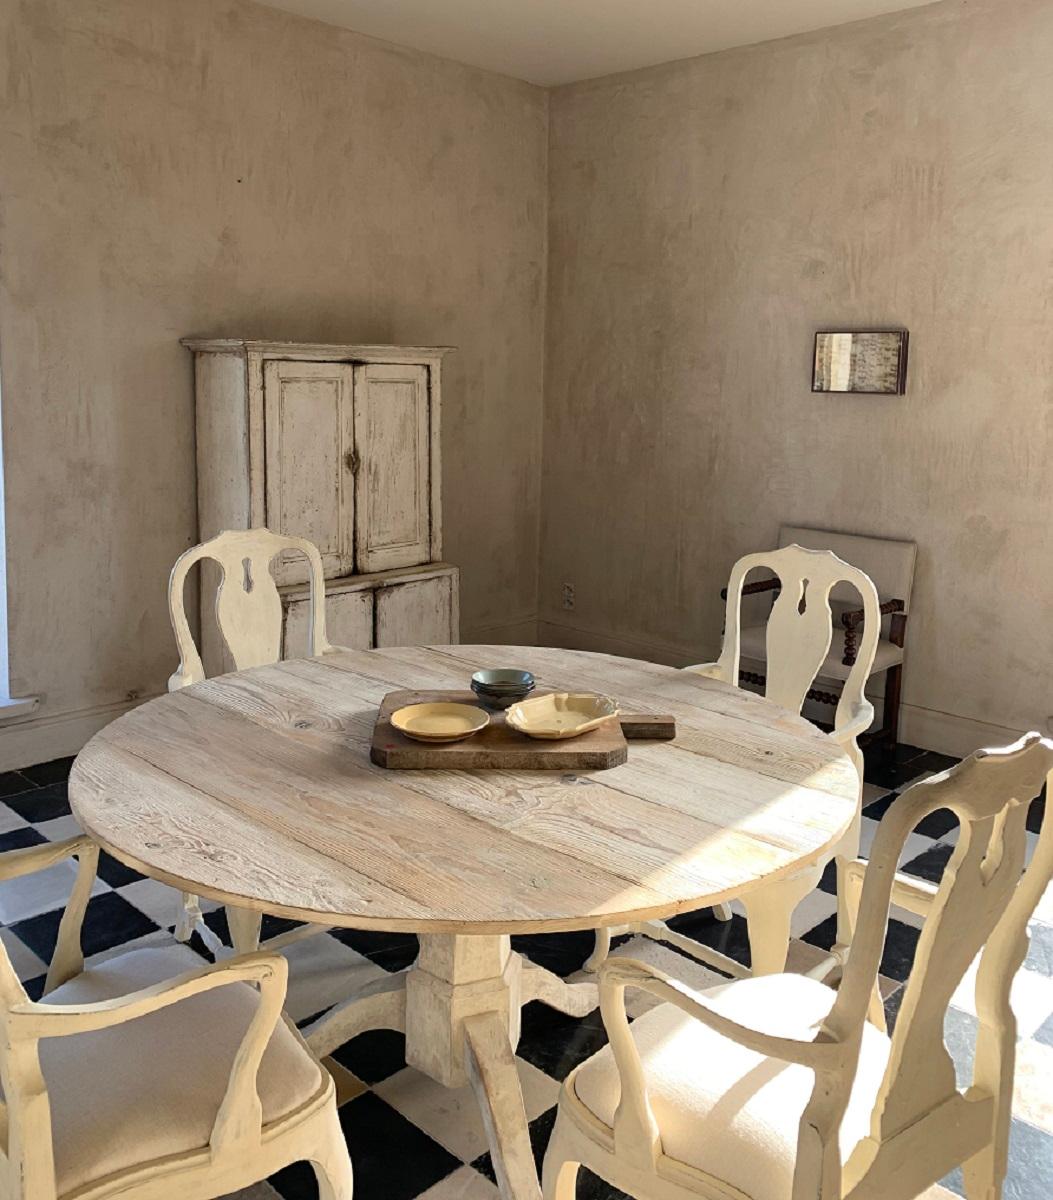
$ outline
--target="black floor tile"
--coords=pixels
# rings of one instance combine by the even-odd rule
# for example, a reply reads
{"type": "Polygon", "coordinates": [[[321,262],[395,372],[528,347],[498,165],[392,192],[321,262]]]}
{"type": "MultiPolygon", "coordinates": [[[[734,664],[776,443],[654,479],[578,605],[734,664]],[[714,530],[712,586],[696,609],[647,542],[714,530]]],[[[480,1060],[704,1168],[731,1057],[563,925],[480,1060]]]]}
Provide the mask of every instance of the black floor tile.
{"type": "Polygon", "coordinates": [[[671,928],[730,957],[736,961],[748,966],[750,962],[750,954],[747,924],[744,917],[734,913],[731,920],[726,922],[718,920],[710,908],[699,912],[685,914],[672,918],[668,923],[671,928]]]}
{"type": "Polygon", "coordinates": [[[401,970],[408,966],[416,959],[419,949],[418,939],[414,935],[402,933],[388,933],[340,928],[331,930],[333,936],[350,948],[365,956],[378,965],[391,972],[401,970]]]}
{"type": "MultiPolygon", "coordinates": [[[[879,973],[889,978],[903,982],[908,978],[913,962],[920,930],[905,924],[894,918],[890,918],[879,973]]],[[[836,915],[832,915],[804,935],[801,940],[825,950],[832,949],[836,935],[836,915]]]]}
{"type": "Polygon", "coordinates": [[[120,862],[105,851],[101,851],[98,866],[98,876],[112,887],[121,887],[145,878],[142,874],[120,862]]]}
{"type": "Polygon", "coordinates": [[[30,826],[0,834],[0,853],[11,850],[26,848],[35,845],[45,844],[48,840],[36,830],[30,826]]]}
{"type": "MultiPolygon", "coordinates": [[[[86,957],[96,954],[157,931],[158,926],[115,892],[107,892],[92,898],[87,907],[82,932],[82,946],[86,957]]],[[[9,927],[16,936],[46,963],[51,959],[63,910],[59,909],[14,923],[9,927]]]]}
{"type": "Polygon", "coordinates": [[[604,1046],[608,1039],[599,1011],[594,1012],[579,1020],[562,1014],[540,1002],[533,1002],[522,1010],[522,1035],[516,1054],[551,1077],[560,1081],[564,1080],[571,1070],[604,1046]]]}
{"type": "Polygon", "coordinates": [[[22,768],[20,773],[30,780],[35,786],[42,786],[67,781],[74,760],[73,756],[54,760],[26,768],[22,768]]]}
{"type": "Polygon", "coordinates": [[[959,826],[958,818],[948,809],[939,809],[927,815],[915,828],[915,832],[938,840],[944,838],[959,826]]]}
{"type": "Polygon", "coordinates": [[[525,935],[512,937],[512,947],[531,961],[563,977],[568,976],[581,969],[585,961],[591,954],[595,945],[595,935],[591,930],[571,933],[540,935],[525,935]]]}
{"type": "Polygon", "coordinates": [[[938,884],[941,880],[945,868],[955,848],[948,844],[937,843],[904,865],[902,869],[905,873],[924,879],[932,883],[938,884]]]}
{"type": "Polygon", "coordinates": [[[334,1051],[332,1057],[364,1082],[372,1085],[390,1077],[405,1066],[405,1036],[395,1031],[387,1030],[376,1030],[364,1033],[352,1039],[334,1051]]]}
{"type": "MultiPolygon", "coordinates": [[[[555,1122],[557,1109],[553,1107],[530,1122],[529,1130],[531,1147],[535,1163],[540,1176],[544,1156],[555,1122]]],[[[491,1156],[488,1152],[472,1162],[472,1166],[492,1182],[497,1183],[491,1156]]]]}
{"type": "Polygon", "coordinates": [[[1035,833],[1040,832],[1045,810],[1045,788],[1042,793],[1030,805],[1026,824],[1029,831],[1035,833]]]}
{"type": "Polygon", "coordinates": [[[0,773],[0,799],[30,790],[37,786],[22,772],[14,771],[0,773]]]}
{"type": "Polygon", "coordinates": [[[25,820],[36,823],[52,820],[70,814],[67,792],[67,784],[63,781],[39,787],[20,795],[5,798],[3,802],[25,820]]]}
{"type": "Polygon", "coordinates": [[[30,1000],[37,1001],[41,999],[46,981],[46,975],[41,975],[27,981],[23,981],[22,984],[30,1000]]]}
{"type": "Polygon", "coordinates": [[[340,1108],[340,1119],[348,1144],[355,1176],[355,1200],[412,1200],[462,1165],[459,1160],[373,1093],[366,1093],[340,1108]]]}
{"type": "Polygon", "coordinates": [[[900,744],[891,753],[878,746],[865,753],[864,772],[864,782],[893,790],[915,778],[926,770],[933,769],[928,767],[916,766],[926,752],[921,748],[900,744]]]}
{"type": "MultiPolygon", "coordinates": [[[[268,1181],[284,1200],[318,1200],[319,1194],[316,1177],[313,1169],[308,1162],[296,1162],[270,1177],[268,1181]]],[[[355,1179],[355,1200],[363,1200],[355,1179]]]]}

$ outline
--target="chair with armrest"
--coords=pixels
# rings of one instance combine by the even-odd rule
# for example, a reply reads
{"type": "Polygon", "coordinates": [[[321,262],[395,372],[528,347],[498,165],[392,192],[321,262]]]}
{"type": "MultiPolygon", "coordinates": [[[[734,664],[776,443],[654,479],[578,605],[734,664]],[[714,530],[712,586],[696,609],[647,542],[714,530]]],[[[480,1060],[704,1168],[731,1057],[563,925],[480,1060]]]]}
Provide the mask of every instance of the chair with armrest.
{"type": "Polygon", "coordinates": [[[207,966],[186,946],[143,947],[120,954],[84,971],[79,934],[99,854],[87,836],[60,843],[32,847],[0,855],[0,879],[13,879],[75,856],[80,864],[41,1002],[30,1001],[0,944],[0,1055],[6,1139],[0,1151],[0,1193],[15,1200],[159,1200],[208,1200],[254,1184],[295,1161],[308,1160],[315,1169],[322,1200],[352,1200],[351,1166],[336,1107],[333,1081],[282,1016],[288,964],[280,956],[260,953],[207,966]]]}
{"type": "MultiPolygon", "coordinates": [[[[264,528],[243,531],[225,531],[210,540],[184,552],[176,562],[171,573],[168,594],[170,616],[180,656],[179,666],[168,681],[170,693],[206,679],[205,669],[187,619],[184,597],[186,577],[194,565],[205,560],[216,561],[222,572],[216,595],[216,619],[220,634],[237,671],[278,662],[282,653],[282,603],[270,566],[279,555],[300,554],[307,558],[310,570],[310,606],[307,639],[308,655],[315,656],[336,652],[326,637],[324,572],[319,551],[309,540],[278,535],[264,528]]],[[[198,898],[186,892],[176,937],[187,942],[195,929],[214,954],[222,953],[222,943],[204,922],[198,898]]],[[[227,918],[235,949],[246,952],[259,946],[260,913],[227,905],[227,918]]],[[[270,940],[267,948],[275,949],[296,939],[325,931],[328,927],[309,924],[270,940]]]]}
{"type": "MultiPolygon", "coordinates": [[[[866,620],[858,627],[855,659],[838,699],[832,735],[854,762],[860,778],[860,800],[855,819],[833,856],[838,864],[838,935],[835,953],[843,958],[849,937],[841,881],[844,864],[859,853],[863,760],[857,739],[872,723],[874,710],[863,691],[877,646],[880,622],[878,592],[864,572],[833,554],[792,545],[776,551],[747,555],[734,564],[726,591],[725,633],[720,658],[714,663],[684,668],[688,671],[738,685],[742,632],[742,599],[753,585],[746,581],[751,572],[762,570],[771,574],[763,583],[777,585],[776,597],[763,633],[769,666],[764,695],[786,709],[799,713],[828,654],[832,638],[831,597],[836,592],[855,595],[866,620]]],[[[781,971],[786,963],[793,910],[820,881],[825,862],[812,868],[758,888],[742,898],[747,914],[753,975],[781,971]]],[[[597,932],[596,948],[585,967],[594,971],[607,956],[612,936],[630,930],[671,945],[736,977],[747,973],[736,961],[673,930],[663,921],[654,920],[597,932]]],[[[732,914],[725,905],[717,913],[725,920],[732,914]]]]}
{"type": "MultiPolygon", "coordinates": [[[[905,638],[918,547],[913,542],[783,525],[779,534],[779,549],[792,545],[831,552],[862,570],[875,583],[880,601],[881,633],[868,677],[885,674],[883,709],[880,727],[865,734],[864,742],[884,742],[891,750],[898,740],[905,638]]],[[[832,636],[827,656],[818,671],[807,698],[819,704],[835,706],[856,661],[864,613],[850,587],[838,584],[831,593],[832,636]]],[[[739,681],[763,686],[766,681],[767,648],[764,615],[756,612],[743,623],[740,640],[742,661],[739,681]]],[[[778,591],[778,581],[769,579],[747,584],[746,595],[778,591]]]]}
{"type": "Polygon", "coordinates": [[[600,969],[601,1010],[611,1043],[573,1071],[563,1086],[544,1169],[544,1200],[572,1200],[580,1165],[640,1200],[713,1200],[748,1196],[752,1200],[911,1200],[960,1164],[968,1200],[1000,1200],[1007,1166],[1016,1038],[1010,988],[1028,947],[1027,922],[1053,876],[1053,822],[1044,822],[1032,863],[1026,865],[1026,819],[1030,800],[1053,779],[1053,742],[1031,733],[1005,750],[980,751],[949,771],[915,785],[894,802],[880,824],[869,862],[856,861],[851,870],[854,938],[837,992],[814,975],[779,974],[741,980],[699,992],[649,964],[615,957],[600,969]],[[925,916],[914,962],[891,1039],[874,1022],[873,1002],[891,902],[925,916]],[[909,834],[930,812],[948,808],[960,821],[960,836],[939,887],[897,872],[897,859],[909,834]],[[943,1037],[944,1018],[954,992],[979,952],[976,986],[978,1028],[971,1086],[961,1092],[943,1037]],[[624,1004],[626,987],[640,988],[665,1001],[628,1025],[624,1004]]]}

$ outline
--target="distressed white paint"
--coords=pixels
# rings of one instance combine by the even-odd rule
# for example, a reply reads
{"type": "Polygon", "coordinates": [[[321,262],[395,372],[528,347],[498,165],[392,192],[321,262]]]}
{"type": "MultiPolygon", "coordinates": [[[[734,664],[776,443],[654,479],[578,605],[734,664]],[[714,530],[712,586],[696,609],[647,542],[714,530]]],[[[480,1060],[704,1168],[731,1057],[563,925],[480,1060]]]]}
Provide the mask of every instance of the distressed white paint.
{"type": "MultiPolygon", "coordinates": [[[[641,1200],[718,1200],[743,1194],[732,1180],[742,1178],[727,1152],[688,1164],[666,1153],[662,1132],[685,1120],[683,1093],[656,1111],[650,1102],[648,1069],[626,1017],[625,988],[642,988],[708,1026],[715,1034],[774,1061],[814,1069],[814,1082],[802,1113],[793,1165],[792,1200],[911,1200],[959,1164],[971,1200],[999,1200],[1006,1175],[1016,1036],[1009,989],[1028,949],[1027,922],[1053,875],[1053,825],[1046,824],[1030,867],[1025,868],[1025,825],[1030,799],[1053,777],[1053,743],[1034,734],[1004,750],[981,752],[947,774],[917,784],[896,801],[882,821],[869,863],[855,864],[857,929],[841,983],[818,1027],[807,1020],[792,1034],[786,1027],[792,1000],[784,1006],[778,1035],[735,1020],[735,990],[758,982],[731,983],[712,998],[648,963],[614,958],[600,971],[601,1006],[621,1091],[612,1125],[605,1122],[584,1101],[576,1085],[593,1061],[578,1066],[565,1082],[544,1169],[546,1200],[573,1200],[580,1165],[641,1200]],[[875,989],[891,899],[926,917],[883,1076],[868,1077],[873,1106],[869,1135],[841,1150],[839,1132],[859,1066],[861,1042],[875,989]],[[896,872],[898,855],[908,834],[926,815],[944,807],[955,812],[963,832],[939,888],[896,872]],[[979,1026],[972,1086],[959,1092],[954,1067],[941,1035],[952,992],[978,952],[982,951],[977,983],[979,1026]]],[[[735,1077],[721,1103],[738,1111],[746,1103],[742,1077],[735,1077]]],[[[698,1067],[710,1087],[724,1060],[716,1053],[698,1067]]],[[[793,976],[773,976],[771,1004],[778,1007],[780,982],[793,976]]],[[[762,1058],[756,1069],[763,1078],[767,1069],[762,1058]]]]}

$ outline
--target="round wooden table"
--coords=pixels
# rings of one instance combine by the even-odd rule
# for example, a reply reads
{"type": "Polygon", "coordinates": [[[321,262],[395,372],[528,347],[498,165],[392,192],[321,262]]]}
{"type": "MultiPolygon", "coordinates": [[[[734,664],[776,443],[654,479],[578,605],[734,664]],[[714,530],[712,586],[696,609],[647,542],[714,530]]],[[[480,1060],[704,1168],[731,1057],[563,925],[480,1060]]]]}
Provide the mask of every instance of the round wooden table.
{"type": "Polygon", "coordinates": [[[813,725],[757,696],[689,672],[610,656],[535,647],[457,646],[341,652],[222,676],[153,700],[109,724],[79,754],[70,777],[70,806],[86,831],[119,860],[180,889],[229,904],[236,948],[254,946],[262,911],[318,923],[420,934],[418,962],[327,1014],[305,1032],[322,1055],[368,1028],[404,1030],[407,1061],[449,1087],[471,1081],[480,1101],[502,1192],[519,1200],[540,1196],[514,1060],[521,1005],[535,998],[577,1016],[597,1005],[594,983],[569,983],[510,952],[509,934],[611,927],[698,909],[820,869],[850,826],[857,812],[859,778],[845,752],[813,725]],[[536,771],[387,771],[371,764],[368,751],[378,703],[392,689],[464,688],[473,669],[508,664],[534,671],[539,689],[594,690],[614,695],[624,711],[674,714],[678,732],[674,742],[633,742],[624,766],[583,774],[536,771]]]}

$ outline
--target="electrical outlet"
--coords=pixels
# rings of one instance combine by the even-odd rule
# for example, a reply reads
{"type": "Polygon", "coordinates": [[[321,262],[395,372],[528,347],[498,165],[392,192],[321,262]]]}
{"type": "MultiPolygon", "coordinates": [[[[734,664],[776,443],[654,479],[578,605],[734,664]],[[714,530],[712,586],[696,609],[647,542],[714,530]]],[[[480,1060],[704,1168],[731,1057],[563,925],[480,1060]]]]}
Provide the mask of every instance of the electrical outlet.
{"type": "Polygon", "coordinates": [[[575,592],[574,585],[570,583],[564,583],[562,587],[562,606],[564,610],[573,610],[575,607],[575,592]]]}

